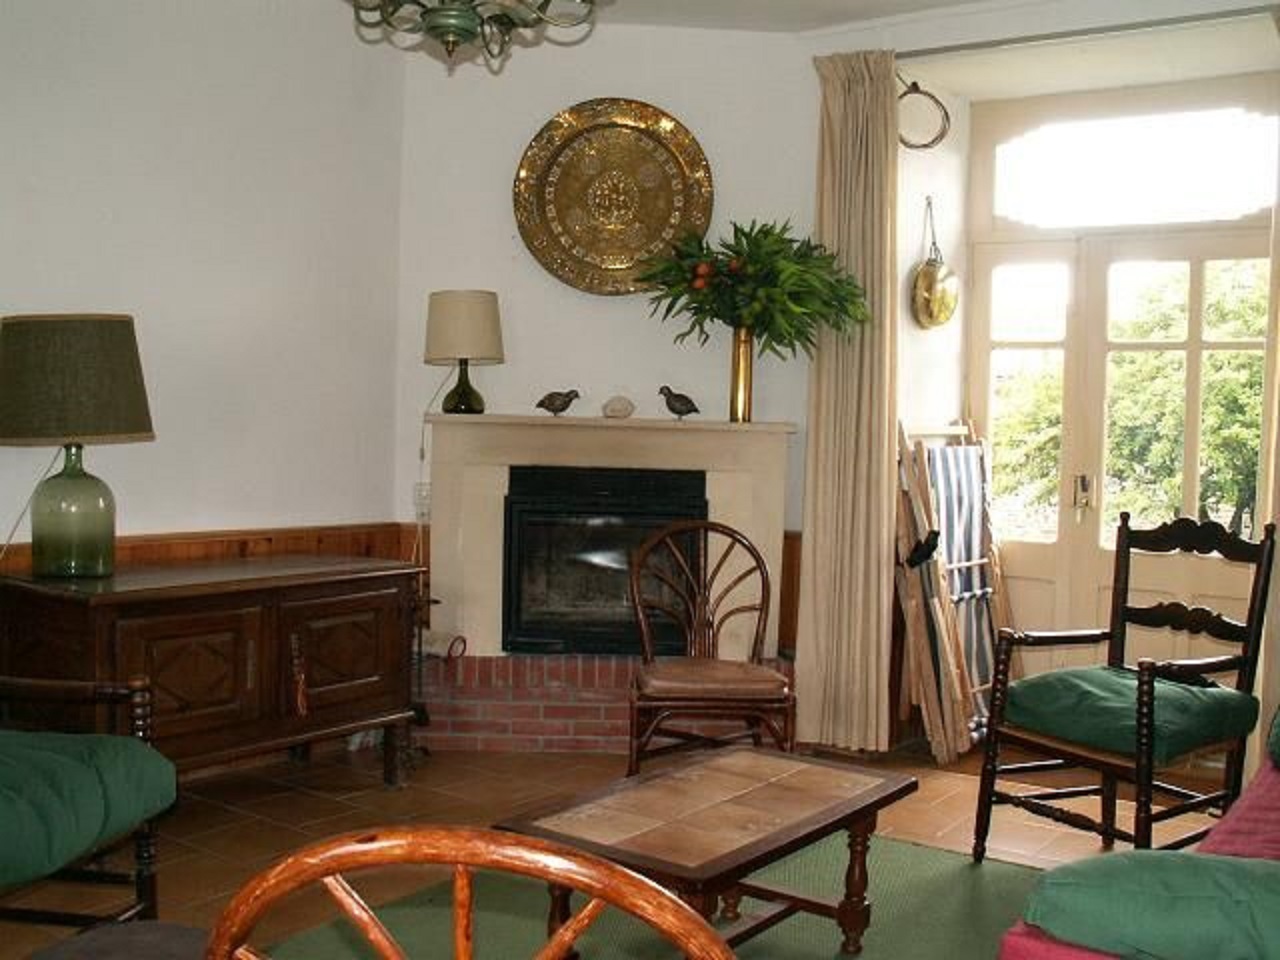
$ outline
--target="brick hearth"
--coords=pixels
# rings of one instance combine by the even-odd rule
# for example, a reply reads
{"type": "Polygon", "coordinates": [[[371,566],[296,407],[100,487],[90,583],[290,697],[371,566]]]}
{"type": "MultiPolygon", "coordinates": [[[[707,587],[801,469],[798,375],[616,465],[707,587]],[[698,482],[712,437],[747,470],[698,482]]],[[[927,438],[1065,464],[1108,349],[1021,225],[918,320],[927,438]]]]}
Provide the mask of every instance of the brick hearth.
{"type": "MultiPolygon", "coordinates": [[[[628,708],[627,693],[638,658],[602,655],[554,655],[466,656],[454,660],[430,659],[421,665],[421,689],[431,721],[420,735],[431,750],[460,750],[550,752],[581,751],[625,753],[627,749],[628,708]]],[[[789,675],[790,663],[783,661],[771,664],[789,675]]]]}

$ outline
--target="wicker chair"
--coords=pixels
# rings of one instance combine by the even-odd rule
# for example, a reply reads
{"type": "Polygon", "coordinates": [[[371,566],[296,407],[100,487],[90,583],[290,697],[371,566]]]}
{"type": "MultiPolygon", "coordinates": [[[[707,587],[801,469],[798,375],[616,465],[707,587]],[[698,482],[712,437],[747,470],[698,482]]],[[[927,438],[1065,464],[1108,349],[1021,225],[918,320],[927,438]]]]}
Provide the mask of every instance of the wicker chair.
{"type": "Polygon", "coordinates": [[[628,776],[636,773],[644,759],[691,747],[724,745],[748,738],[760,746],[765,732],[781,750],[794,751],[796,698],[789,678],[763,664],[763,646],[770,608],[770,578],[764,558],[742,533],[716,521],[679,521],[654,533],[639,547],[631,563],[630,592],[641,633],[642,655],[630,696],[630,742],[628,776]],[[744,630],[746,646],[744,659],[721,659],[721,647],[728,628],[744,630]],[[683,656],[657,657],[658,635],[662,629],[675,632],[683,641],[683,656]],[[709,731],[708,725],[727,720],[743,726],[723,734],[709,731]]]}

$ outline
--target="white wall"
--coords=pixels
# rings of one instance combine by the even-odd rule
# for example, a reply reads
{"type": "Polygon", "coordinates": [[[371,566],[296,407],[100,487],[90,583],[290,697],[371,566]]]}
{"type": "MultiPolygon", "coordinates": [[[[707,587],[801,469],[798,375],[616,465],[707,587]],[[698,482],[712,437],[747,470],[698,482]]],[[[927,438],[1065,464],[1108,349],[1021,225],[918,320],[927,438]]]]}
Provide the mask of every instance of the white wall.
{"type": "MultiPolygon", "coordinates": [[[[898,218],[898,269],[901,287],[898,351],[898,416],[909,429],[927,429],[949,424],[964,412],[965,359],[964,344],[965,317],[968,304],[968,235],[965,226],[969,139],[969,103],[931,84],[924,87],[943,101],[951,118],[951,127],[941,144],[931,149],[899,151],[898,218]],[[926,197],[932,197],[937,240],[945,262],[961,280],[960,300],[953,318],[944,326],[927,329],[918,326],[911,314],[911,284],[913,269],[928,257],[929,236],[925,220],[926,197]]],[[[918,96],[902,101],[902,126],[914,143],[927,139],[936,131],[938,120],[932,108],[926,106],[923,117],[915,115],[924,101],[918,96]]],[[[910,62],[902,65],[904,75],[910,77],[910,62]]]]}
{"type": "MultiPolygon", "coordinates": [[[[494,411],[527,412],[546,389],[575,385],[586,394],[574,412],[593,413],[614,392],[633,396],[642,415],[662,416],[655,388],[666,381],[695,395],[709,418],[725,416],[728,369],[727,332],[703,348],[670,343],[678,327],[650,318],[644,297],[604,298],[575,291],[546,274],[523,248],[511,213],[511,178],[525,145],[556,110],[595,95],[633,97],[660,105],[691,127],[709,156],[717,188],[712,237],[735,219],[789,219],[803,233],[812,222],[818,97],[812,54],[889,46],[910,49],[1235,8],[1231,0],[1062,0],[983,3],[804,36],[617,26],[603,12],[594,35],[578,47],[518,49],[500,76],[470,62],[450,71],[432,56],[357,43],[344,0],[284,0],[120,0],[64,4],[55,15],[38,0],[0,0],[0,312],[93,310],[135,313],[158,434],[155,444],[96,448],[88,461],[117,491],[122,533],[412,517],[420,415],[446,369],[422,366],[422,295],[440,287],[486,286],[501,293],[509,362],[475,373],[494,411]]],[[[931,333],[913,331],[904,310],[902,406],[908,418],[944,418],[959,402],[961,322],[931,333]]],[[[918,259],[921,196],[952,196],[965,124],[960,116],[946,149],[903,159],[900,253],[905,266],[918,259]]],[[[756,376],[756,418],[804,423],[808,364],[763,360],[756,376]]],[[[51,452],[0,449],[0,522],[15,513],[51,452]]],[[[940,238],[949,262],[964,271],[958,199],[939,201],[940,238]]],[[[792,439],[788,527],[800,526],[804,432],[792,439]]]]}
{"type": "MultiPolygon", "coordinates": [[[[118,0],[51,7],[33,0],[0,1],[0,313],[105,311],[135,314],[157,438],[156,443],[93,448],[86,460],[116,491],[121,533],[386,519],[392,512],[394,317],[403,57],[395,51],[361,45],[353,37],[350,8],[339,1],[301,4],[287,0],[118,0]]],[[[53,451],[0,448],[0,521],[7,529],[53,451]]]]}
{"type": "MultiPolygon", "coordinates": [[[[584,395],[570,413],[599,416],[601,402],[620,392],[637,402],[637,416],[668,416],[656,389],[664,382],[695,397],[705,418],[726,419],[730,331],[718,330],[706,347],[671,343],[680,326],[651,318],[645,296],[603,297],[577,291],[548,274],[527,251],[518,233],[512,209],[512,180],[525,146],[555,113],[585,99],[610,96],[645,100],[673,114],[694,133],[709,159],[716,191],[711,238],[726,234],[730,221],[789,219],[800,234],[812,229],[818,97],[816,73],[795,40],[786,36],[610,26],[603,12],[593,37],[578,47],[516,50],[499,77],[472,63],[458,66],[451,77],[441,63],[420,54],[407,57],[401,234],[399,393],[396,459],[396,515],[412,517],[420,416],[447,369],[421,363],[424,332],[423,296],[433,288],[474,287],[498,290],[502,312],[507,363],[471,371],[491,413],[534,413],[533,403],[548,389],[575,387],[584,395]]],[[[807,396],[807,360],[757,361],[754,404],[755,420],[803,422],[807,396]]],[[[799,527],[804,437],[792,436],[788,527],[799,527]]]]}

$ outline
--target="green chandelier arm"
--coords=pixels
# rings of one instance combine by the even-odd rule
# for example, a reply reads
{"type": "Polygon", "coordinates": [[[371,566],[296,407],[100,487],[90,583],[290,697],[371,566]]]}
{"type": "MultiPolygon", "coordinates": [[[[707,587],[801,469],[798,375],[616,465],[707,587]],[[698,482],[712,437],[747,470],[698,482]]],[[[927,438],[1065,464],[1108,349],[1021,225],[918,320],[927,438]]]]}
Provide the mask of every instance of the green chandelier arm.
{"type": "Polygon", "coordinates": [[[426,32],[423,18],[429,5],[419,0],[351,0],[359,26],[370,28],[386,27],[407,33],[420,34],[426,32]]]}
{"type": "Polygon", "coordinates": [[[508,19],[513,25],[520,27],[530,27],[542,23],[561,28],[571,28],[583,25],[593,16],[595,0],[564,0],[569,4],[580,9],[579,12],[561,16],[549,12],[553,0],[540,0],[536,3],[525,0],[481,0],[476,6],[481,9],[494,12],[485,14],[486,20],[502,18],[508,19]]]}

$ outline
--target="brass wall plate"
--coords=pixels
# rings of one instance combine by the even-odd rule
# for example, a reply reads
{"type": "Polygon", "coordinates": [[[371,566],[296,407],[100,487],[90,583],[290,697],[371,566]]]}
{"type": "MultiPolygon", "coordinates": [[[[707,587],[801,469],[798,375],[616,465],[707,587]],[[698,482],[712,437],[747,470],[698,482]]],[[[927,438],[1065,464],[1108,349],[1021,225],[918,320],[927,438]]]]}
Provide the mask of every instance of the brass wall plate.
{"type": "Polygon", "coordinates": [[[911,310],[916,323],[925,329],[940,326],[950,320],[957,307],[960,289],[960,278],[939,259],[930,258],[917,266],[913,272],[911,310]]]}
{"type": "Polygon", "coordinates": [[[527,248],[550,273],[572,287],[595,294],[620,295],[645,289],[636,279],[651,258],[666,251],[674,239],[692,230],[704,235],[710,222],[713,199],[712,173],[702,149],[687,128],[660,108],[631,99],[603,98],[582,102],[558,113],[535,136],[526,149],[515,176],[513,192],[516,221],[527,248]]]}

